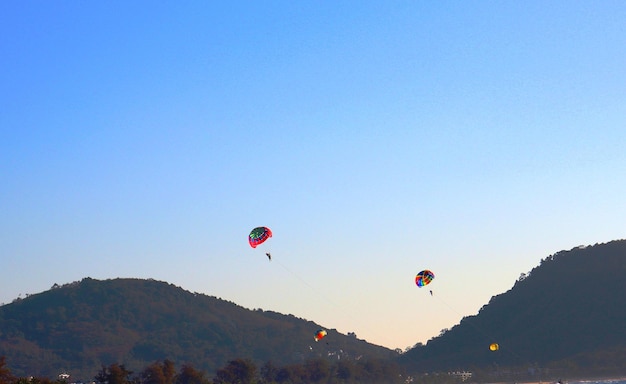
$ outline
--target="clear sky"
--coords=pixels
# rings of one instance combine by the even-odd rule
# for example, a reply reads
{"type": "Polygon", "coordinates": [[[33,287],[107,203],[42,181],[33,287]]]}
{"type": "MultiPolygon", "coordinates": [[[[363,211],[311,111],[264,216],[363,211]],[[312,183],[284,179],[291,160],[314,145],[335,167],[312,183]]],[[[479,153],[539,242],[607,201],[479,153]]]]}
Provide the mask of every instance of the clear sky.
{"type": "Polygon", "coordinates": [[[626,1],[101,1],[0,1],[0,303],[87,277],[102,279],[121,277],[154,278],[245,306],[295,315],[383,346],[403,349],[431,338],[456,324],[462,316],[475,314],[490,298],[511,288],[518,277],[558,250],[626,238],[626,1]],[[247,242],[248,232],[255,226],[269,226],[275,234],[265,249],[252,249],[247,242]],[[435,272],[434,297],[414,285],[414,275],[424,268],[435,272]],[[264,250],[272,251],[272,263],[265,257],[264,250]]]}

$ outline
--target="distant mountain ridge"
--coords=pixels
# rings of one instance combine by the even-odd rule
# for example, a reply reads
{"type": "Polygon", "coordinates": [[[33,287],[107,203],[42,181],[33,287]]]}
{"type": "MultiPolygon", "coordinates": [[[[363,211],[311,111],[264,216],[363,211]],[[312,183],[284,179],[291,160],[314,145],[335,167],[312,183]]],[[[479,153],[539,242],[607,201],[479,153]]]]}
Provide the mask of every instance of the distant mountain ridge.
{"type": "Polygon", "coordinates": [[[5,355],[15,375],[42,375],[53,377],[63,371],[71,371],[73,375],[89,381],[102,365],[122,363],[131,369],[139,370],[158,360],[169,359],[179,363],[188,363],[209,373],[234,358],[249,358],[260,364],[270,360],[277,364],[289,364],[320,356],[340,356],[344,358],[357,358],[361,356],[389,359],[396,355],[393,351],[328,329],[328,342],[314,343],[313,336],[320,325],[294,316],[259,310],[249,310],[222,299],[186,291],[173,285],[154,280],[126,279],[98,280],[86,278],[79,282],[59,286],[0,307],[0,356],[5,355]]]}
{"type": "Polygon", "coordinates": [[[422,372],[444,369],[469,369],[473,367],[526,365],[531,366],[569,365],[571,370],[604,366],[605,371],[613,369],[626,371],[626,240],[616,240],[608,243],[562,251],[546,258],[528,274],[523,274],[511,290],[494,297],[474,316],[465,317],[460,323],[442,335],[432,339],[426,345],[416,347],[402,355],[399,360],[409,371],[422,372]],[[489,350],[489,344],[498,342],[500,349],[494,352],[489,350]]]}
{"type": "Polygon", "coordinates": [[[488,373],[503,367],[518,367],[533,372],[552,367],[566,367],[565,372],[626,373],[626,239],[563,251],[547,257],[528,274],[523,274],[511,290],[493,297],[476,315],[463,318],[460,323],[441,335],[402,354],[329,329],[327,342],[314,343],[313,334],[320,326],[314,322],[270,311],[250,310],[218,298],[186,291],[179,287],[155,280],[127,279],[96,280],[88,278],[21,299],[0,307],[0,356],[5,356],[13,373],[18,376],[39,375],[53,377],[64,371],[70,371],[74,377],[89,381],[103,365],[122,363],[135,372],[158,360],[169,359],[179,364],[189,364],[210,374],[233,358],[248,358],[259,364],[269,361],[279,365],[298,363],[315,358],[352,359],[371,358],[398,362],[409,374],[439,371],[468,371],[488,373]],[[494,342],[500,345],[499,351],[489,351],[489,345],[494,342]]]}

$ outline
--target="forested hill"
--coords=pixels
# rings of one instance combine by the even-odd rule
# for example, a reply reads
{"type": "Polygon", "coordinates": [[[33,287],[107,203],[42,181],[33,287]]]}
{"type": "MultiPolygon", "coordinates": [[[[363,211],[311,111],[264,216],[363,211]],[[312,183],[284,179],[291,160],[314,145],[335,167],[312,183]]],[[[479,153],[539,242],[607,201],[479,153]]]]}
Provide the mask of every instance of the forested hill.
{"type": "Polygon", "coordinates": [[[137,372],[157,360],[169,359],[179,363],[188,363],[209,373],[234,358],[246,358],[260,364],[269,361],[278,364],[300,363],[306,359],[321,357],[354,359],[360,356],[387,359],[395,355],[393,351],[329,329],[327,338],[315,344],[313,336],[320,326],[310,321],[269,311],[249,310],[230,302],[213,297],[189,292],[170,284],[152,280],[129,279],[97,280],[86,278],[79,282],[54,287],[48,291],[17,300],[0,308],[0,356],[5,356],[14,375],[39,375],[54,377],[62,371],[69,371],[76,377],[90,380],[102,365],[120,363],[137,372]]]}
{"type": "Polygon", "coordinates": [[[346,361],[364,359],[396,360],[410,373],[454,370],[491,371],[504,367],[543,369],[547,367],[567,367],[567,372],[626,372],[626,240],[559,252],[544,259],[539,266],[520,278],[510,291],[494,297],[474,316],[464,318],[458,325],[436,338],[399,356],[393,351],[329,329],[327,338],[316,344],[312,335],[320,326],[310,321],[269,311],[250,310],[218,298],[189,292],[173,285],[153,280],[129,279],[96,280],[88,278],[21,299],[0,307],[0,356],[5,356],[13,375],[54,377],[61,372],[69,370],[74,378],[89,380],[105,365],[120,363],[137,372],[156,361],[168,359],[180,364],[189,364],[210,374],[234,358],[250,359],[258,365],[270,361],[278,365],[299,363],[318,358],[346,361]],[[489,350],[490,343],[499,343],[500,349],[494,352],[489,350]]]}
{"type": "Polygon", "coordinates": [[[469,369],[473,367],[498,366],[568,366],[571,370],[590,370],[602,366],[604,371],[626,369],[626,287],[626,240],[613,242],[559,252],[546,258],[528,274],[522,275],[511,290],[495,297],[474,316],[464,318],[459,324],[440,336],[430,340],[425,346],[418,346],[401,356],[401,362],[411,371],[429,371],[441,369],[469,369]],[[499,343],[500,350],[493,352],[488,348],[492,342],[499,343]]]}

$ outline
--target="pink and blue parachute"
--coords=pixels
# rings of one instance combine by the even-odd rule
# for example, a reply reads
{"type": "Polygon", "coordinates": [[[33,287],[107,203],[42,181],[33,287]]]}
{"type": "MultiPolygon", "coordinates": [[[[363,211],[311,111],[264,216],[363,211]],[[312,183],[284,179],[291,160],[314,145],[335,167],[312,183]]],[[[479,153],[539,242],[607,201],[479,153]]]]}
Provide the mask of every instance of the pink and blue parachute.
{"type": "Polygon", "coordinates": [[[429,284],[435,277],[434,273],[432,271],[428,270],[423,270],[416,275],[415,280],[416,285],[421,288],[422,287],[429,284]]]}
{"type": "Polygon", "coordinates": [[[270,229],[266,227],[256,227],[249,233],[248,240],[251,247],[254,248],[263,243],[273,235],[270,229]]]}

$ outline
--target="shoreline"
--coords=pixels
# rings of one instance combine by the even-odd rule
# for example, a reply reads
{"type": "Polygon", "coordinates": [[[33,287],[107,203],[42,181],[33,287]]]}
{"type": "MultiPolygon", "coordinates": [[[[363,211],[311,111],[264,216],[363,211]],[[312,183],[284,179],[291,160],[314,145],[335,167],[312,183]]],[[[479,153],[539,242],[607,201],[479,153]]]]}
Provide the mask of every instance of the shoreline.
{"type": "MultiPolygon", "coordinates": [[[[610,376],[608,377],[595,377],[591,378],[587,377],[583,378],[578,378],[566,380],[562,380],[562,384],[583,383],[606,382],[626,382],[626,376],[622,376],[616,377],[610,376]]],[[[515,381],[514,384],[555,384],[558,382],[555,380],[540,380],[536,381],[515,381]]],[[[491,382],[486,384],[511,384],[511,381],[503,381],[501,382],[491,382]]]]}

